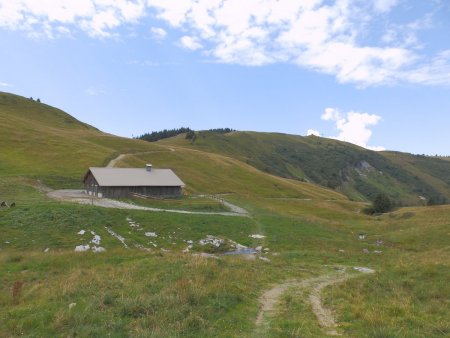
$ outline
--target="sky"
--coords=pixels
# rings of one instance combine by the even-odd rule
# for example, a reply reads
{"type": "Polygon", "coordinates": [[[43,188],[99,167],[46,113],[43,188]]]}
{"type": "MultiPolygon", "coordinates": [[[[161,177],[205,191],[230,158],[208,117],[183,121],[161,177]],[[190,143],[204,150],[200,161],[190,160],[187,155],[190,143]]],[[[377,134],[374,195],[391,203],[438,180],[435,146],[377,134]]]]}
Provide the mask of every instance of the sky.
{"type": "Polygon", "coordinates": [[[129,137],[157,130],[188,127],[196,130],[227,127],[236,129],[331,137],[375,150],[394,150],[422,154],[450,155],[450,0],[130,0],[0,0],[0,90],[34,98],[62,109],[73,116],[106,132],[129,137]]]}

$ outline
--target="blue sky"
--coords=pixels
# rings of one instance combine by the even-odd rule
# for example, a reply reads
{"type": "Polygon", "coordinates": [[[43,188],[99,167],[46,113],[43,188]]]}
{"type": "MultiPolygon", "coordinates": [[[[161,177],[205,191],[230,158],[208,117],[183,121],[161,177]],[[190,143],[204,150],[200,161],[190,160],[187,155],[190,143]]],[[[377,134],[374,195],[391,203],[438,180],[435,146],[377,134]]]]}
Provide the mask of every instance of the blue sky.
{"type": "Polygon", "coordinates": [[[418,153],[450,155],[450,2],[446,0],[376,0],[370,1],[268,0],[0,0],[0,37],[3,47],[0,56],[0,90],[41,99],[104,131],[124,136],[138,135],[148,131],[188,126],[194,129],[229,127],[241,130],[271,131],[303,135],[310,133],[345,140],[372,149],[387,149],[418,153]]]}

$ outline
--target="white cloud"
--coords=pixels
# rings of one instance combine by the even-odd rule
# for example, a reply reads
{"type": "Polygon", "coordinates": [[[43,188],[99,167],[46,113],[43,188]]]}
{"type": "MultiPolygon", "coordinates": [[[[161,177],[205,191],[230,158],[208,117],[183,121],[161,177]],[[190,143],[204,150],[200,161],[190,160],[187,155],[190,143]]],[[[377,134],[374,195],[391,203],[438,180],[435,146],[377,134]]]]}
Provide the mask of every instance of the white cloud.
{"type": "Polygon", "coordinates": [[[157,27],[151,27],[150,32],[153,39],[158,40],[162,40],[166,38],[167,34],[167,33],[163,28],[157,27]]]}
{"type": "Polygon", "coordinates": [[[312,129],[309,129],[307,132],[307,136],[320,136],[320,132],[316,130],[312,129]]]}
{"type": "Polygon", "coordinates": [[[369,149],[378,151],[385,150],[385,148],[380,146],[369,146],[368,144],[373,132],[372,132],[371,127],[375,126],[383,119],[379,116],[374,114],[362,113],[352,111],[344,113],[334,108],[326,108],[321,118],[323,121],[331,121],[335,123],[336,128],[339,132],[338,136],[331,138],[350,143],[369,149]]]}
{"type": "Polygon", "coordinates": [[[183,36],[182,38],[181,36],[180,42],[181,46],[185,48],[193,51],[198,49],[202,48],[202,44],[199,42],[198,38],[190,36],[183,36]]]}
{"type": "Polygon", "coordinates": [[[4,82],[0,82],[0,87],[11,87],[14,85],[4,82]]]}
{"type": "Polygon", "coordinates": [[[399,0],[374,0],[373,3],[374,9],[378,12],[387,12],[389,11],[399,3],[399,0]]]}
{"type": "MultiPolygon", "coordinates": [[[[349,0],[244,0],[27,0],[0,0],[0,28],[25,31],[31,36],[53,38],[63,35],[69,35],[80,29],[90,36],[96,38],[116,37],[121,26],[135,23],[150,16],[153,24],[159,20],[183,33],[179,46],[192,50],[203,49],[203,55],[223,63],[257,66],[276,63],[288,63],[333,76],[341,83],[354,83],[361,87],[399,83],[403,82],[430,85],[450,85],[450,59],[444,50],[428,56],[419,38],[419,31],[432,27],[433,15],[439,7],[439,3],[435,1],[435,9],[429,13],[418,14],[409,22],[397,24],[387,14],[394,9],[407,10],[402,0],[373,0],[368,2],[349,0]],[[386,24],[380,29],[380,15],[386,24]],[[367,38],[375,33],[379,38],[367,38]]],[[[163,28],[153,27],[150,32],[155,39],[164,39],[167,33],[163,28]]]]}

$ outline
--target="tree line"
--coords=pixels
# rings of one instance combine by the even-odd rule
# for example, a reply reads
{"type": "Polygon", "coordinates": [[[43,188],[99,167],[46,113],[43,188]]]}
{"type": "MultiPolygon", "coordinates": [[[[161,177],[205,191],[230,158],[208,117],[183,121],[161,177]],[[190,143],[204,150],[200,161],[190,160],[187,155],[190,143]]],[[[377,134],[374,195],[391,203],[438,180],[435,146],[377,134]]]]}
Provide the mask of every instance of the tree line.
{"type": "MultiPolygon", "coordinates": [[[[161,131],[153,131],[150,133],[146,133],[140,136],[137,136],[136,139],[144,140],[150,142],[155,142],[159,140],[168,138],[176,136],[182,134],[186,133],[186,139],[195,140],[196,138],[196,132],[188,127],[180,127],[182,128],[169,129],[171,130],[165,129],[161,131]]],[[[210,129],[206,131],[208,132],[222,134],[230,133],[236,130],[229,128],[216,128],[214,129],[210,129]]]]}

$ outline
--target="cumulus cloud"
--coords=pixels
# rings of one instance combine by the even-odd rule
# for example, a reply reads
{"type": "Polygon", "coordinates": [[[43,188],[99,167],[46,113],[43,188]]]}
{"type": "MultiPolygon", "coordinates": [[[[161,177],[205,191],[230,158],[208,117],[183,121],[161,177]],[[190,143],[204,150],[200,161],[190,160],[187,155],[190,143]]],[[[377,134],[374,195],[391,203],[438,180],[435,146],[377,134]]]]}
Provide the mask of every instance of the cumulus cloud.
{"type": "Polygon", "coordinates": [[[12,84],[4,82],[0,82],[0,87],[12,87],[12,84]]]}
{"type": "Polygon", "coordinates": [[[196,37],[188,36],[183,36],[182,38],[181,36],[180,42],[181,46],[185,48],[193,51],[198,49],[202,48],[202,46],[198,39],[196,37]]]}
{"type": "MultiPolygon", "coordinates": [[[[22,30],[35,37],[40,35],[50,38],[81,29],[93,38],[106,38],[116,36],[121,26],[135,23],[148,18],[154,23],[158,20],[183,34],[178,44],[182,47],[191,50],[203,49],[203,55],[223,63],[259,66],[276,63],[288,63],[333,76],[341,83],[354,83],[361,87],[391,84],[402,82],[430,85],[450,85],[450,59],[446,50],[439,51],[434,55],[429,55],[421,49],[418,32],[429,27],[429,22],[433,22],[432,13],[418,15],[410,22],[395,24],[387,14],[394,9],[407,10],[400,0],[373,0],[368,2],[349,0],[310,0],[304,1],[284,0],[94,0],[0,0],[0,29],[22,30]],[[381,30],[378,24],[381,14],[386,23],[381,30]],[[378,35],[378,39],[370,38],[374,33],[378,35]]],[[[154,26],[151,31],[154,38],[162,39],[166,38],[166,31],[154,26]]],[[[437,13],[438,2],[429,2],[434,5],[437,13]]]]}
{"type": "Polygon", "coordinates": [[[316,130],[312,129],[309,129],[307,132],[307,136],[320,136],[320,132],[316,130]]]}
{"type": "Polygon", "coordinates": [[[375,10],[379,12],[387,12],[389,11],[398,4],[399,0],[374,0],[373,5],[375,10]]]}
{"type": "Polygon", "coordinates": [[[167,33],[163,28],[157,27],[151,27],[150,32],[153,39],[158,40],[162,40],[166,38],[167,34],[167,33]]]}
{"type": "Polygon", "coordinates": [[[373,114],[363,113],[351,111],[349,112],[342,112],[334,108],[326,108],[321,116],[321,120],[334,122],[339,134],[331,138],[350,143],[369,149],[379,151],[385,150],[385,148],[381,146],[369,146],[368,143],[373,133],[371,128],[377,125],[382,120],[381,116],[373,114]]]}

